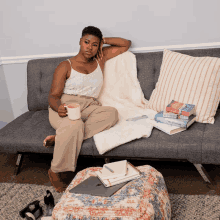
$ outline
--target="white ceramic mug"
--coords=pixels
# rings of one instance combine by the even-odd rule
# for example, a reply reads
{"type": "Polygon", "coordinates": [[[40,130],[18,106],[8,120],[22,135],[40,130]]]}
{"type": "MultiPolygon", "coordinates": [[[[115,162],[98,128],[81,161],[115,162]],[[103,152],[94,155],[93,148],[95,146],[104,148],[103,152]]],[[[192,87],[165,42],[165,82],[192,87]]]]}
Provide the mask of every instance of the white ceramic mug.
{"type": "Polygon", "coordinates": [[[67,108],[67,114],[70,120],[76,120],[80,118],[81,118],[81,116],[80,105],[77,103],[71,103],[67,105],[64,105],[65,108],[67,108]]]}

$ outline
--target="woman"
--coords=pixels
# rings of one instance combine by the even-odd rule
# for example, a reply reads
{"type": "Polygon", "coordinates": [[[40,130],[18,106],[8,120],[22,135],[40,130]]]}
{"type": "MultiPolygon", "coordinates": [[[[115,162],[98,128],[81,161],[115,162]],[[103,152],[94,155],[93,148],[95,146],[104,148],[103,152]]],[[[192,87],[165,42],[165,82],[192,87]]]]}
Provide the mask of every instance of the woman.
{"type": "Polygon", "coordinates": [[[89,26],[83,29],[79,44],[81,49],[77,55],[67,60],[60,63],[55,70],[51,87],[48,98],[49,106],[49,120],[51,125],[56,131],[56,135],[48,136],[44,141],[44,146],[47,147],[53,145],[55,141],[53,159],[51,163],[51,167],[48,172],[52,184],[58,193],[64,191],[67,186],[61,177],[61,172],[71,171],[75,172],[77,160],[83,140],[87,139],[104,130],[108,129],[116,124],[118,120],[118,114],[117,109],[109,106],[101,106],[101,103],[95,98],[98,98],[103,82],[103,73],[105,62],[110,59],[128,50],[131,44],[131,41],[121,38],[103,38],[101,31],[97,27],[89,26]],[[73,121],[67,117],[67,111],[63,104],[74,103],[72,102],[80,104],[81,114],[81,118],[73,121]],[[112,46],[103,47],[103,44],[108,44],[112,46]]]}

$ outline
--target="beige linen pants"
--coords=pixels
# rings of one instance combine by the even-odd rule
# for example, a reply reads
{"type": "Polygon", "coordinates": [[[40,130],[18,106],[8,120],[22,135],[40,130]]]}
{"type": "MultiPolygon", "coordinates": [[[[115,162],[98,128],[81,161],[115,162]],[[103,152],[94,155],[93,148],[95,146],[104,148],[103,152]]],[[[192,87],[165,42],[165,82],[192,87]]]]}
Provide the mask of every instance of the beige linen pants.
{"type": "Polygon", "coordinates": [[[61,98],[61,103],[69,104],[70,103],[77,103],[80,105],[81,113],[81,119],[75,120],[70,120],[68,116],[64,117],[60,117],[57,112],[52,109],[48,106],[49,114],[49,121],[51,125],[56,131],[55,144],[54,148],[53,159],[51,163],[51,170],[56,173],[60,172],[71,171],[75,172],[78,157],[80,152],[83,140],[87,139],[102,131],[109,129],[117,123],[119,119],[118,116],[118,111],[114,107],[106,106],[101,106],[101,103],[97,99],[90,97],[74,95],[63,94],[61,98]]]}

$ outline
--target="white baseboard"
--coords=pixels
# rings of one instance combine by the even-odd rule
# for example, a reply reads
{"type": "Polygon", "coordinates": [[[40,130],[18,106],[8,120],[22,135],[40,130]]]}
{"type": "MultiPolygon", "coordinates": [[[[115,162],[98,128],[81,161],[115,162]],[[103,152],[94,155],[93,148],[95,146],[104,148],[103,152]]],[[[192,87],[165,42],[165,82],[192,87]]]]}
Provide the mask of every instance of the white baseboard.
{"type": "MultiPolygon", "coordinates": [[[[211,43],[207,43],[193,44],[175,45],[161,46],[147,47],[135,48],[131,48],[128,50],[134,53],[154,52],[163,51],[166,47],[166,49],[175,50],[179,50],[198,49],[219,48],[220,48],[220,42],[215,42],[211,43]]],[[[29,60],[36,59],[48,58],[59,57],[73,56],[77,54],[79,52],[76,52],[72,53],[66,53],[52,54],[32,55],[26,56],[6,57],[0,57],[0,65],[5,64],[25,63],[27,63],[29,60]]]]}

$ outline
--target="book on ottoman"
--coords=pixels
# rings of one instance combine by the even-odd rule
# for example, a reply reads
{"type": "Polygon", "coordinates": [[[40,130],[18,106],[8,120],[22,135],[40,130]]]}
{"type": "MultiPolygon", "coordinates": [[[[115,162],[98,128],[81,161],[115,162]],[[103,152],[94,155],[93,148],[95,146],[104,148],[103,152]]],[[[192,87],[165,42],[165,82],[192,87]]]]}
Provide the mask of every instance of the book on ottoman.
{"type": "MultiPolygon", "coordinates": [[[[109,187],[119,184],[123,182],[129,181],[140,177],[140,171],[129,162],[127,162],[127,173],[126,175],[113,178],[109,177],[108,179],[102,179],[100,175],[100,171],[96,171],[96,173],[101,182],[103,183],[105,187],[109,187]]],[[[108,165],[107,163],[106,165],[108,165]]]]}
{"type": "Polygon", "coordinates": [[[103,169],[99,171],[95,172],[98,176],[100,178],[103,180],[111,178],[121,177],[127,175],[127,160],[124,160],[120,161],[109,163],[103,165],[103,169]]]}

